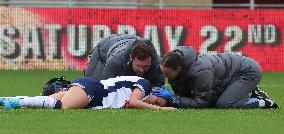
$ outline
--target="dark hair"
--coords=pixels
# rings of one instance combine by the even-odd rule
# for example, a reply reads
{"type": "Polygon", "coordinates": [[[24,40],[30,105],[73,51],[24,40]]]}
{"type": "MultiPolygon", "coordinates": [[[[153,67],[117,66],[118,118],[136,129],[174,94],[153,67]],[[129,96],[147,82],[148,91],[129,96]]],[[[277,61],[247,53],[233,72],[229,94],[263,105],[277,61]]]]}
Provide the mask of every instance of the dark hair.
{"type": "Polygon", "coordinates": [[[152,51],[150,47],[146,42],[138,41],[133,44],[134,45],[135,45],[133,49],[132,50],[130,55],[132,59],[137,58],[139,60],[144,60],[150,56],[151,58],[152,56],[152,51]]]}
{"type": "Polygon", "coordinates": [[[182,61],[180,57],[177,53],[173,52],[170,52],[168,53],[162,58],[161,63],[162,65],[168,68],[174,69],[175,70],[179,68],[177,67],[182,67],[182,61]]]}
{"type": "Polygon", "coordinates": [[[62,77],[54,78],[51,79],[47,82],[46,83],[43,88],[42,95],[44,96],[48,96],[53,94],[57,92],[62,88],[68,88],[70,86],[71,82],[67,80],[64,79],[64,76],[60,76],[62,77]]]}

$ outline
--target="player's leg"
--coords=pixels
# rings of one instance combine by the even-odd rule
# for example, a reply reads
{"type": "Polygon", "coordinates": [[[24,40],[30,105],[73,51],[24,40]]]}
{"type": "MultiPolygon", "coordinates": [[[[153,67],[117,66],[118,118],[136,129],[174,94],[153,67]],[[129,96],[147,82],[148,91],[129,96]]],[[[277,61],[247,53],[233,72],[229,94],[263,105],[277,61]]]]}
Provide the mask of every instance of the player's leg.
{"type": "Polygon", "coordinates": [[[62,106],[61,108],[64,109],[71,109],[84,108],[89,104],[89,100],[87,95],[86,93],[81,87],[77,86],[71,86],[64,96],[63,96],[61,100],[62,106]]]}
{"type": "Polygon", "coordinates": [[[62,109],[67,109],[86,108],[90,108],[94,106],[95,100],[97,98],[100,96],[98,92],[101,90],[103,90],[104,86],[98,81],[94,79],[87,77],[83,77],[77,79],[72,82],[71,86],[62,99],[61,98],[62,109]],[[96,93],[96,97],[95,95],[96,93]]]}
{"type": "Polygon", "coordinates": [[[39,96],[31,97],[25,96],[7,97],[1,97],[0,101],[0,103],[2,99],[3,100],[3,104],[5,109],[12,109],[24,107],[31,108],[61,108],[61,104],[60,99],[65,95],[65,91],[62,91],[57,93],[50,95],[52,96],[39,96]]]}
{"type": "Polygon", "coordinates": [[[65,94],[63,91],[52,95],[50,96],[37,96],[33,97],[17,98],[9,99],[6,103],[5,101],[4,108],[7,109],[14,109],[23,107],[32,108],[55,108],[60,109],[60,108],[64,109],[68,109],[83,108],[87,106],[89,102],[88,97],[84,90],[81,87],[77,86],[71,86],[67,92],[65,94]]]}
{"type": "Polygon", "coordinates": [[[17,96],[15,97],[0,97],[0,106],[3,106],[7,100],[17,98],[24,98],[29,96],[17,96]]]}
{"type": "Polygon", "coordinates": [[[0,100],[5,100],[3,101],[4,105],[4,108],[7,109],[13,109],[25,107],[28,108],[55,108],[60,109],[61,107],[61,101],[60,101],[66,93],[65,91],[62,91],[55,93],[49,96],[39,96],[31,97],[25,96],[7,97],[3,97],[0,100]]]}
{"type": "Polygon", "coordinates": [[[66,91],[62,91],[55,93],[49,96],[51,97],[58,100],[61,100],[62,98],[66,93],[66,91]]]}
{"type": "Polygon", "coordinates": [[[78,79],[77,79],[72,82],[71,86],[64,96],[63,96],[61,100],[58,100],[50,96],[44,96],[28,97],[21,99],[18,98],[10,99],[6,102],[5,101],[4,108],[7,109],[12,109],[24,107],[33,108],[54,108],[58,109],[61,108],[65,109],[78,108],[85,108],[92,107],[92,103],[95,95],[94,89],[103,89],[103,85],[98,81],[88,77],[83,77],[78,79]]]}
{"type": "Polygon", "coordinates": [[[253,99],[248,95],[255,90],[261,78],[261,70],[259,65],[254,61],[248,58],[247,59],[243,61],[238,76],[236,76],[236,80],[233,81],[225,90],[221,95],[217,101],[216,106],[220,108],[257,108],[259,107],[259,103],[257,99],[258,98],[253,98],[253,99]]]}
{"type": "Polygon", "coordinates": [[[235,80],[230,86],[228,86],[219,98],[216,103],[216,106],[219,108],[258,108],[259,106],[258,102],[256,98],[251,100],[249,93],[253,90],[249,90],[254,88],[253,87],[251,88],[248,87],[251,85],[245,84],[239,80],[235,80]]]}
{"type": "Polygon", "coordinates": [[[10,110],[8,109],[13,109],[25,107],[30,108],[61,108],[61,104],[60,100],[57,100],[49,96],[34,96],[36,97],[32,97],[18,98],[17,97],[9,99],[5,102],[4,103],[4,108],[10,110]]]}
{"type": "Polygon", "coordinates": [[[83,108],[87,106],[89,102],[88,101],[88,97],[84,90],[78,86],[71,86],[69,90],[66,93],[62,91],[54,94],[50,96],[37,96],[33,97],[17,98],[12,98],[6,101],[4,105],[4,108],[7,109],[14,109],[23,107],[32,108],[55,108],[60,109],[60,108],[64,109],[68,109],[83,108]]]}
{"type": "Polygon", "coordinates": [[[4,108],[7,109],[12,109],[24,107],[35,108],[61,108],[61,101],[60,103],[61,98],[65,95],[65,91],[62,91],[58,92],[49,96],[39,96],[31,97],[25,96],[7,97],[1,97],[0,100],[0,104],[4,105],[4,108]]]}

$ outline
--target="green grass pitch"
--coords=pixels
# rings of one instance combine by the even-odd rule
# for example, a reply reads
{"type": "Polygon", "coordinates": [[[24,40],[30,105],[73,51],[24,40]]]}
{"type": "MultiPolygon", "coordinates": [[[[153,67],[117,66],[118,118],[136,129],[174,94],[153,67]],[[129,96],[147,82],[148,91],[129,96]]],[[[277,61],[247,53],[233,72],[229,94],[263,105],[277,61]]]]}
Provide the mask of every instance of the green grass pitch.
{"type": "MultiPolygon", "coordinates": [[[[126,109],[89,110],[89,109],[73,110],[61,110],[39,109],[20,109],[8,111],[0,107],[0,134],[58,134],[62,133],[67,134],[85,134],[89,133],[100,134],[280,134],[284,133],[284,84],[284,73],[264,73],[260,87],[268,92],[270,96],[278,102],[281,108],[268,110],[256,109],[243,110],[237,109],[189,109],[173,111],[126,109]]],[[[8,96],[25,95],[32,96],[39,95],[45,82],[51,78],[63,75],[68,79],[73,79],[83,75],[83,72],[65,71],[6,71],[0,70],[0,96],[8,96]]]]}

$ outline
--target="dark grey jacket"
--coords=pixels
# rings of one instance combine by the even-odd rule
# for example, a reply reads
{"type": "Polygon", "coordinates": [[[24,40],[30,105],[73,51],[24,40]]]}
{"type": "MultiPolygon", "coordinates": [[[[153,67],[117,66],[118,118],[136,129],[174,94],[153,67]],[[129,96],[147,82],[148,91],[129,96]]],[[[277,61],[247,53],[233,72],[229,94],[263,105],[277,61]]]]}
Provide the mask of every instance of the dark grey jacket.
{"type": "Polygon", "coordinates": [[[134,46],[133,43],[136,41],[143,41],[147,42],[152,50],[153,55],[152,56],[152,64],[147,73],[142,77],[148,80],[154,85],[160,85],[164,84],[164,77],[159,68],[160,61],[160,57],[158,56],[153,44],[150,40],[136,36],[124,34],[114,34],[110,36],[105,38],[101,41],[99,43],[92,53],[89,63],[86,75],[90,77],[98,79],[98,80],[110,78],[118,76],[131,76],[136,74],[133,71],[130,56],[131,51],[134,46]]]}
{"type": "Polygon", "coordinates": [[[222,53],[215,55],[198,55],[195,51],[191,46],[179,46],[173,51],[177,53],[182,58],[183,64],[183,71],[180,76],[173,80],[169,81],[175,94],[180,96],[181,107],[186,108],[202,108],[209,107],[213,106],[216,101],[227,85],[234,80],[235,77],[238,73],[243,57],[229,53],[222,53]]]}

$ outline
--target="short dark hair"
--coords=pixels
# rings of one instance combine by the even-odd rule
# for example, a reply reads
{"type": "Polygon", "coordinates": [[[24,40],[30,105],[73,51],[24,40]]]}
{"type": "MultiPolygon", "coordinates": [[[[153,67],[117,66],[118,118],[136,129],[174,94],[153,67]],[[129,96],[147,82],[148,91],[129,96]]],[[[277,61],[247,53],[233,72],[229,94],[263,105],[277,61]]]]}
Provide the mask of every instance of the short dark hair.
{"type": "Polygon", "coordinates": [[[146,42],[142,42],[138,41],[139,42],[136,42],[132,45],[135,45],[133,49],[132,50],[130,55],[132,59],[137,58],[139,60],[144,60],[150,56],[151,58],[152,56],[152,51],[150,47],[146,42]]]}
{"type": "Polygon", "coordinates": [[[161,61],[161,65],[166,66],[164,67],[170,68],[175,70],[179,68],[177,67],[182,67],[182,60],[178,54],[174,52],[170,52],[168,53],[163,57],[161,61]]]}

